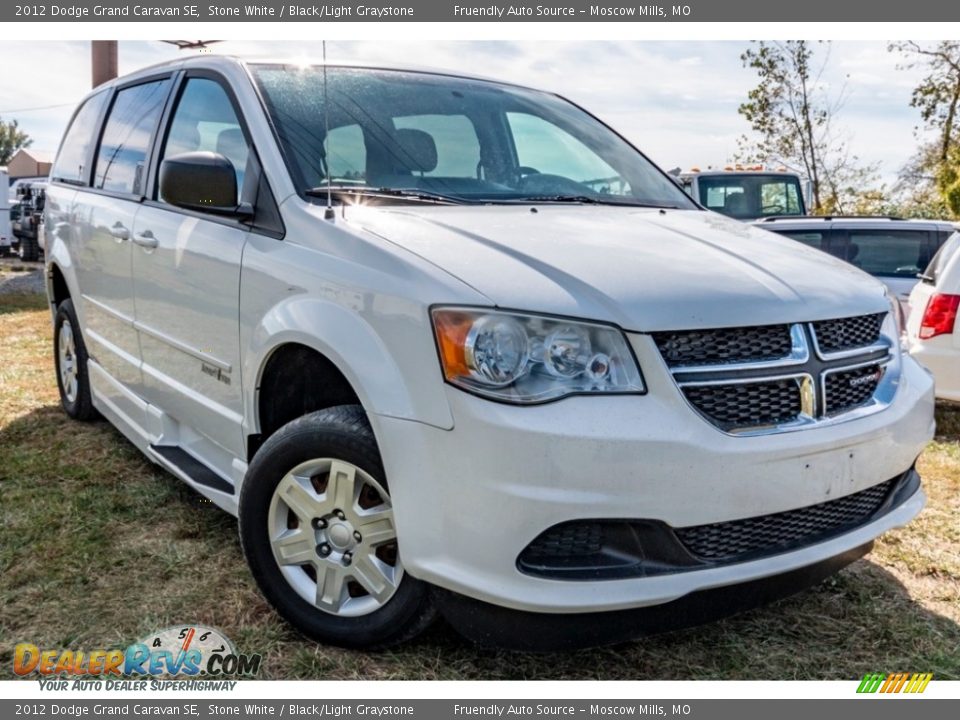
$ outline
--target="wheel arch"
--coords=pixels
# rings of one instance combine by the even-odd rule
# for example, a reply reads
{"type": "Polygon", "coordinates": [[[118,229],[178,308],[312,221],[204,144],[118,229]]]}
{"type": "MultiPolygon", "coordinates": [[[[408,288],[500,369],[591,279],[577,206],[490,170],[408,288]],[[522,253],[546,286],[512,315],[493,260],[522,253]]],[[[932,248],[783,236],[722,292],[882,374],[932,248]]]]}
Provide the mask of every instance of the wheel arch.
{"type": "MultiPolygon", "coordinates": [[[[374,328],[363,316],[338,304],[311,297],[293,298],[272,309],[250,333],[243,375],[254,379],[245,395],[246,435],[248,439],[248,458],[252,457],[259,445],[276,430],[276,419],[285,417],[284,411],[264,416],[263,409],[271,400],[265,393],[275,393],[276,377],[290,372],[289,360],[306,362],[308,370],[322,371],[322,378],[332,381],[329,393],[320,393],[328,407],[346,400],[354,401],[365,409],[376,436],[378,432],[377,415],[420,421],[450,429],[453,423],[438,369],[430,384],[416,392],[414,387],[427,369],[420,367],[410,369],[405,373],[374,328]]],[[[310,376],[294,377],[294,386],[308,380],[310,376]]],[[[306,404],[304,414],[323,408],[306,404]]]]}

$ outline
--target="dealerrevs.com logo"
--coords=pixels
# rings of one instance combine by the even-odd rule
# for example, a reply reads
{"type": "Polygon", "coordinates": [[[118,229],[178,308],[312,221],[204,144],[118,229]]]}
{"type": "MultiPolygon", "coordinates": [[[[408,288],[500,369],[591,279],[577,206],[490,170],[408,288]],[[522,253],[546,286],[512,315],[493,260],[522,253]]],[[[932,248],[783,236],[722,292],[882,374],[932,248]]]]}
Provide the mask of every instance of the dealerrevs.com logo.
{"type": "Polygon", "coordinates": [[[45,649],[31,643],[20,643],[15,646],[13,668],[16,675],[27,676],[35,673],[43,677],[103,678],[157,676],[207,676],[220,677],[256,675],[260,668],[261,655],[238,653],[230,640],[218,630],[198,625],[170,626],[122,649],[67,650],[61,649],[45,649]]]}

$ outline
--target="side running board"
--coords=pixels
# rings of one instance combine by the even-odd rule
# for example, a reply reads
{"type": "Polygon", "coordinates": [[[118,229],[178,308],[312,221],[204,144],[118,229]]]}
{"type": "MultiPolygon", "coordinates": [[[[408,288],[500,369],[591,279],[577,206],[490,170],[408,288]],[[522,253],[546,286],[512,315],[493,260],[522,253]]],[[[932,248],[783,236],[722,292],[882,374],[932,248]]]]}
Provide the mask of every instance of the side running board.
{"type": "Polygon", "coordinates": [[[198,485],[202,485],[229,495],[234,495],[234,487],[214,471],[178,446],[151,445],[150,450],[198,485]]]}

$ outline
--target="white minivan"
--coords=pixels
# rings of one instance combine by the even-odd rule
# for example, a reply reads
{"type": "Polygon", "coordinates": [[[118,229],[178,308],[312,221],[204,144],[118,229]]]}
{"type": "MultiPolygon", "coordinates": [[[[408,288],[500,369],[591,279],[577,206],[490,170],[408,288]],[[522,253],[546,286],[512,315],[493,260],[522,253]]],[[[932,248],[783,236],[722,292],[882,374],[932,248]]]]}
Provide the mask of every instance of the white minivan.
{"type": "Polygon", "coordinates": [[[51,178],[46,205],[48,291],[53,315],[57,379],[66,413],[84,421],[102,414],[149,457],[238,518],[244,555],[264,595],[297,629],[320,641],[355,647],[385,646],[415,636],[441,611],[468,638],[513,647],[567,647],[608,642],[691,623],[778,597],[821,579],[867,552],[876,536],[913,518],[925,503],[914,462],[934,432],[932,378],[901,351],[891,300],[880,283],[843,261],[703,209],[618,133],[562,97],[520,86],[441,72],[364,66],[257,63],[207,56],[151,67],[100,87],[82,102],[65,134],[51,178]]]}

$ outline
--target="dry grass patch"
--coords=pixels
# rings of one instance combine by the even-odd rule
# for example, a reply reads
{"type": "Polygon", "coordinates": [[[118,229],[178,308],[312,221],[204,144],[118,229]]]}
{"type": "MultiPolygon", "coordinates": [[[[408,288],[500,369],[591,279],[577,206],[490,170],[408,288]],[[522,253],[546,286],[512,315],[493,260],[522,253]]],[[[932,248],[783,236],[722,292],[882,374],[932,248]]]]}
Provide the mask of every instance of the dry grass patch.
{"type": "Polygon", "coordinates": [[[479,650],[462,641],[449,627],[439,624],[418,641],[385,653],[359,653],[321,646],[301,638],[275,615],[254,587],[240,552],[234,521],[148,461],[105,422],[82,424],[69,421],[59,409],[50,348],[50,319],[44,300],[36,296],[0,296],[0,677],[9,677],[13,644],[20,641],[78,649],[125,645],[153,630],[177,623],[198,622],[219,627],[244,651],[264,654],[263,675],[275,678],[416,679],[854,679],[867,672],[928,671],[941,678],[960,678],[960,409],[939,410],[940,436],[925,453],[919,465],[930,500],[926,511],[908,527],[883,536],[872,555],[814,589],[784,601],[718,623],[609,648],[556,655],[530,655],[479,650]]]}

